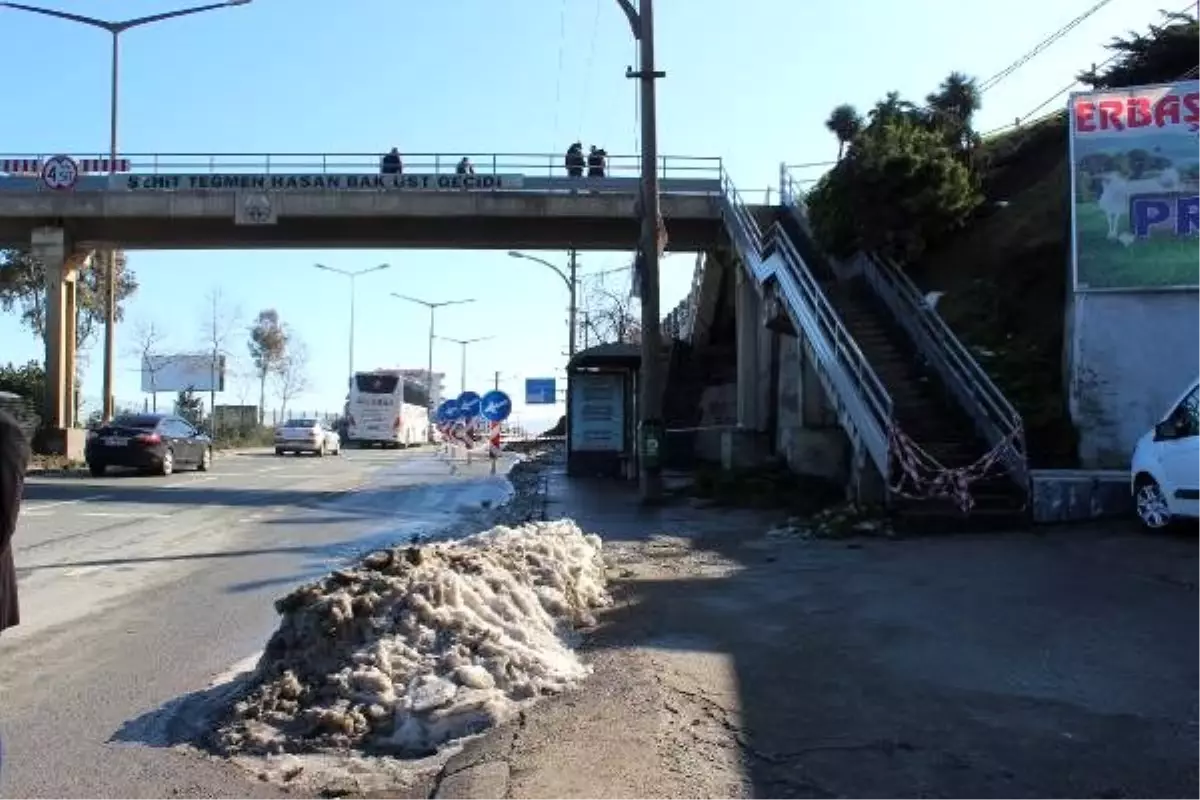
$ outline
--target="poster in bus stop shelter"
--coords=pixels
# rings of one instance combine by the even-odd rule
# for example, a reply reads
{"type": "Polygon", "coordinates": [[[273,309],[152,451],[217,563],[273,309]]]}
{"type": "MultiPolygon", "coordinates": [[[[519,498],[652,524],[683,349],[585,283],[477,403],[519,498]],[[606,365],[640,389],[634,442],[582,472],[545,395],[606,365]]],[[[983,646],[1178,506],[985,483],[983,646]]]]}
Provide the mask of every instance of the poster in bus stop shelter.
{"type": "Polygon", "coordinates": [[[1075,291],[1195,288],[1200,284],[1198,250],[1200,167],[1200,81],[1192,81],[1073,94],[1069,105],[1072,196],[1072,241],[1075,291]]]}

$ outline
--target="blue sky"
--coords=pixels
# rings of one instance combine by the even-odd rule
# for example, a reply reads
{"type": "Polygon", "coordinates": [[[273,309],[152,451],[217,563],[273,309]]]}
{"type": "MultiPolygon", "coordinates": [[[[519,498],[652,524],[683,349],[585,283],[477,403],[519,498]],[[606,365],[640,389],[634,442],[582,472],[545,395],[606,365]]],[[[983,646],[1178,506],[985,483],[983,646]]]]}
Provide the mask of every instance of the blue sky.
{"type": "MultiPolygon", "coordinates": [[[[378,153],[394,145],[407,152],[560,152],[574,139],[605,146],[611,155],[637,152],[636,92],[624,69],[633,62],[634,43],[615,0],[445,0],[436,4],[389,0],[255,0],[251,5],[175,20],[130,32],[123,38],[120,137],[123,153],[378,153]]],[[[822,162],[836,155],[836,142],[822,125],[832,106],[848,101],[864,109],[890,89],[919,100],[953,68],[984,78],[1000,70],[1093,2],[1012,0],[1001,5],[944,0],[814,2],[791,0],[657,0],[658,61],[669,77],[659,83],[659,139],[662,154],[721,156],[742,192],[758,196],[777,183],[779,163],[822,162]]],[[[472,295],[480,302],[440,312],[440,332],[458,338],[497,337],[471,347],[468,383],[489,386],[495,370],[525,419],[554,415],[521,406],[523,378],[562,373],[566,335],[564,286],[548,270],[498,252],[348,251],[202,251],[134,252],[129,259],[143,287],[127,307],[128,325],[118,333],[118,403],[141,402],[131,328],[152,320],[168,334],[168,348],[200,350],[207,295],[219,286],[246,326],[259,309],[273,306],[309,346],[313,387],[294,406],[337,410],[345,390],[347,311],[345,283],[312,267],[315,261],[351,270],[388,262],[393,269],[360,280],[356,366],[425,366],[427,313],[388,296],[393,291],[440,300],[472,295]]],[[[107,151],[109,38],[98,30],[0,7],[0,65],[10,77],[10,102],[0,130],[0,152],[93,154],[107,151]]],[[[1115,0],[986,95],[978,126],[985,131],[1008,124],[1068,84],[1079,68],[1105,59],[1108,38],[1155,20],[1155,3],[1115,0]]],[[[187,5],[154,0],[45,2],[58,9],[111,18],[141,16],[187,5]]],[[[12,317],[0,317],[0,362],[40,357],[40,348],[12,317]]],[[[662,279],[664,312],[686,293],[695,257],[680,253],[665,260],[662,279]]],[[[459,346],[438,342],[434,360],[455,390],[459,386],[459,346]]],[[[630,259],[623,253],[583,253],[583,272],[623,267],[630,259]]],[[[95,349],[83,388],[91,406],[100,396],[100,351],[95,349]]],[[[234,389],[223,400],[254,402],[258,392],[234,389]]],[[[565,264],[565,254],[541,252],[543,258],[565,264]]]]}

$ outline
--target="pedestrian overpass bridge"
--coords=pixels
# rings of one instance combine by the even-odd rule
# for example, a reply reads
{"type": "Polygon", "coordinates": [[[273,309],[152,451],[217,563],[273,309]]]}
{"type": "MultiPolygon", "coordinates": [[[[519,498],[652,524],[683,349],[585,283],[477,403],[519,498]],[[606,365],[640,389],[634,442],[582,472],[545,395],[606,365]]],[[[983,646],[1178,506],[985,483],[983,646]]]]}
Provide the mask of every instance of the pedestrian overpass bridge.
{"type": "MultiPolygon", "coordinates": [[[[606,178],[567,177],[560,154],[468,154],[476,174],[456,175],[459,154],[413,154],[405,156],[403,175],[381,175],[379,157],[371,154],[131,154],[116,161],[117,174],[88,174],[84,168],[108,169],[108,159],[25,155],[0,156],[0,165],[12,171],[0,178],[0,247],[30,247],[35,228],[61,228],[71,249],[86,250],[109,244],[123,249],[288,248],[606,249],[633,250],[639,235],[640,162],[636,156],[609,156],[606,178]]],[[[704,250],[715,243],[720,232],[721,159],[665,156],[658,159],[662,213],[674,251],[704,250]]]]}
{"type": "MultiPolygon", "coordinates": [[[[67,453],[83,432],[71,429],[74,365],[75,276],[94,249],[271,248],[635,249],[639,236],[640,163],[636,157],[610,156],[607,177],[585,178],[565,176],[561,155],[470,155],[477,173],[463,176],[454,169],[463,155],[409,154],[403,175],[382,175],[378,155],[158,155],[122,157],[115,166],[104,159],[0,155],[0,247],[27,247],[45,265],[47,276],[47,426],[50,447],[67,453]]],[[[785,167],[781,171],[779,207],[753,207],[744,203],[718,158],[663,157],[658,160],[662,214],[670,250],[702,252],[734,271],[735,284],[701,278],[681,317],[694,321],[722,295],[735,306],[737,431],[757,442],[780,424],[767,409],[783,414],[785,389],[804,397],[794,408],[822,408],[823,412],[796,416],[794,427],[821,438],[840,429],[851,482],[861,488],[882,480],[885,499],[895,477],[913,469],[913,450],[901,433],[890,391],[845,324],[838,283],[857,274],[885,308],[886,325],[902,327],[990,450],[985,459],[999,460],[1023,493],[1029,488],[1021,419],[899,268],[866,257],[832,270],[813,242],[805,200],[785,167]],[[792,338],[785,358],[782,340],[792,338]],[[836,428],[821,420],[836,417],[836,428]]],[[[961,471],[939,473],[939,480],[959,480],[961,471]]]]}

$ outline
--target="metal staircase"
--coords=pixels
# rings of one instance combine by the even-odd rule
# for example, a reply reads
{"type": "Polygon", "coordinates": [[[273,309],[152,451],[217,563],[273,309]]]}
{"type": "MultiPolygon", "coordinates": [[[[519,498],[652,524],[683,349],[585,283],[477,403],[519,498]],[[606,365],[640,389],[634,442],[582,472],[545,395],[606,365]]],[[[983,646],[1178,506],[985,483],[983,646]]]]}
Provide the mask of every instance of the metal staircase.
{"type": "Polygon", "coordinates": [[[774,283],[788,315],[809,346],[819,378],[836,411],[840,423],[849,436],[857,461],[869,458],[881,475],[888,477],[890,464],[889,442],[893,401],[867,360],[846,329],[812,272],[801,257],[781,224],[776,221],[764,232],[746,206],[728,175],[722,175],[721,211],[735,249],[749,275],[763,288],[774,283]]]}
{"type": "Polygon", "coordinates": [[[983,477],[977,465],[943,458],[936,449],[926,453],[900,427],[912,418],[909,398],[899,408],[892,392],[907,389],[903,382],[881,380],[879,369],[893,369],[890,363],[872,364],[863,348],[880,359],[879,348],[860,347],[852,334],[878,336],[870,322],[896,329],[896,336],[911,344],[912,358],[944,387],[946,396],[924,416],[940,414],[948,402],[955,412],[962,410],[967,436],[985,444],[988,451],[975,461],[1002,464],[1011,501],[1001,503],[1006,511],[1024,508],[1028,501],[1029,481],[1021,417],[897,264],[868,255],[859,256],[850,267],[862,279],[858,292],[868,294],[866,305],[847,299],[852,290],[831,275],[819,275],[800,253],[818,253],[809,225],[804,197],[786,167],[782,167],[780,184],[783,215],[764,230],[743,201],[727,175],[722,176],[722,211],[727,229],[745,269],[762,290],[774,284],[786,312],[809,346],[819,377],[860,460],[869,458],[884,479],[890,493],[901,494],[905,476],[912,478],[914,456],[930,482],[931,496],[964,498],[965,482],[983,477]]]}

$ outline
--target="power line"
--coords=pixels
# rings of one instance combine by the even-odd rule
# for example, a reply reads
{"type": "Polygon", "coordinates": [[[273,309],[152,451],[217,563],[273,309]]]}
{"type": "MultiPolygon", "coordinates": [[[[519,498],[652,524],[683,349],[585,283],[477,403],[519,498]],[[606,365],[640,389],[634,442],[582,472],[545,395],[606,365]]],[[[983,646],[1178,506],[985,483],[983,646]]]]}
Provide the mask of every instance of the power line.
{"type": "Polygon", "coordinates": [[[1102,0],[1045,38],[1032,49],[1002,70],[981,83],[977,89],[982,94],[993,88],[1018,70],[1038,55],[1043,52],[1101,9],[1112,1],[1110,0],[1102,0]]]}
{"type": "MultiPolygon", "coordinates": [[[[1077,77],[1033,108],[1016,119],[1013,124],[1002,126],[980,135],[985,138],[1018,127],[1026,123],[1037,113],[1075,88],[1080,82],[1077,77]]],[[[1117,51],[1101,62],[1092,66],[1092,71],[1098,72],[1123,57],[1125,53],[1117,51]]],[[[1189,79],[1196,76],[1197,67],[1193,67],[1175,80],[1179,81],[1189,79]]],[[[1174,13],[1184,13],[1192,9],[1192,4],[1190,3],[1174,13]]]]}
{"type": "Polygon", "coordinates": [[[581,102],[579,116],[579,133],[582,137],[582,129],[587,118],[588,105],[590,98],[590,91],[599,24],[601,7],[600,0],[595,0],[594,12],[587,58],[585,63],[584,86],[581,95],[581,102]]]}
{"type": "Polygon", "coordinates": [[[557,69],[554,104],[554,133],[555,147],[559,147],[559,126],[561,91],[562,84],[566,33],[566,22],[567,4],[566,0],[561,0],[560,11],[560,25],[557,62],[557,69]]]}

